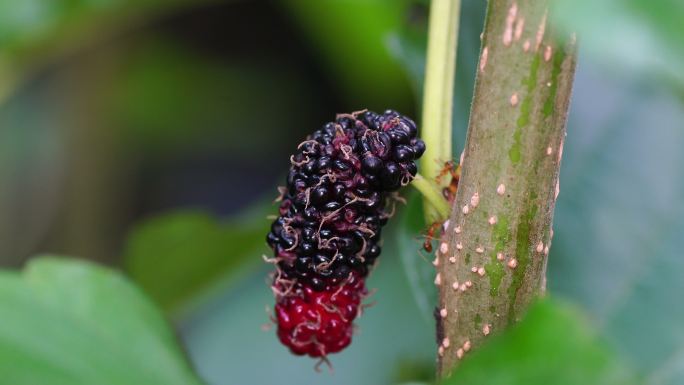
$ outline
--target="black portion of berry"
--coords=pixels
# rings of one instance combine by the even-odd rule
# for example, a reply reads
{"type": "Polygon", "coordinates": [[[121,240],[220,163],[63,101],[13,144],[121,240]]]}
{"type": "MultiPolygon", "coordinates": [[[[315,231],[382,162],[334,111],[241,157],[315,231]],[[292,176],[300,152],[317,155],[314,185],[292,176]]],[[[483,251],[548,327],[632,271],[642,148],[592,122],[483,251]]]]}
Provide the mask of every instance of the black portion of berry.
{"type": "Polygon", "coordinates": [[[278,218],[274,221],[266,240],[274,250],[282,279],[291,279],[306,284],[317,291],[341,284],[354,272],[364,278],[382,250],[379,244],[381,229],[386,223],[391,211],[387,207],[390,194],[411,181],[417,170],[415,162],[425,151],[425,143],[416,137],[417,129],[414,122],[392,110],[379,114],[369,111],[341,115],[312,134],[298,146],[297,152],[291,158],[291,165],[287,178],[286,191],[283,195],[278,218]]]}

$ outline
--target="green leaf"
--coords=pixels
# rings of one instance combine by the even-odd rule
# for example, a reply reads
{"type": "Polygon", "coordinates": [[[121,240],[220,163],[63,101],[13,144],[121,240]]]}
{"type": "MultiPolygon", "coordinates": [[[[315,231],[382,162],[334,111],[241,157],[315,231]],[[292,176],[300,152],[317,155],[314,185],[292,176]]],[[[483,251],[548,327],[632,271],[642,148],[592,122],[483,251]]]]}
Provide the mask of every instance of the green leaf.
{"type": "Polygon", "coordinates": [[[190,6],[208,2],[213,0],[30,0],[16,1],[0,1],[0,103],[16,87],[38,71],[48,62],[93,43],[104,40],[117,32],[159,17],[182,6],[190,6]]]}
{"type": "Polygon", "coordinates": [[[423,250],[423,239],[420,234],[425,234],[427,227],[425,223],[420,197],[416,194],[411,194],[407,202],[407,207],[399,214],[397,230],[390,235],[390,244],[397,244],[399,256],[413,296],[422,316],[431,325],[435,324],[433,316],[435,304],[437,300],[437,292],[434,284],[435,268],[430,262],[431,254],[423,250]]]}
{"type": "Polygon", "coordinates": [[[680,296],[684,291],[684,262],[681,251],[681,236],[684,232],[684,182],[681,171],[684,158],[681,148],[684,138],[681,123],[684,119],[684,108],[666,92],[629,83],[611,80],[587,66],[580,65],[575,89],[560,181],[560,191],[554,219],[555,235],[549,258],[549,287],[552,293],[565,296],[584,305],[601,332],[636,369],[648,375],[648,384],[675,385],[684,383],[684,307],[680,296]],[[597,109],[597,100],[603,101],[597,109]]]}
{"type": "Polygon", "coordinates": [[[262,214],[249,214],[258,220],[237,220],[223,224],[210,214],[196,211],[181,211],[155,217],[144,222],[134,228],[127,241],[124,256],[124,262],[128,273],[165,309],[172,309],[220,279],[236,273],[242,268],[251,268],[262,262],[261,256],[267,253],[265,239],[269,223],[262,214]]]}
{"type": "Polygon", "coordinates": [[[325,0],[321,1],[299,0],[281,0],[280,2],[295,20],[295,25],[306,33],[306,37],[310,40],[331,79],[336,79],[335,85],[348,102],[357,104],[346,109],[360,108],[358,102],[364,108],[375,110],[383,110],[387,108],[402,110],[413,107],[407,104],[410,89],[399,65],[392,59],[385,46],[391,31],[399,27],[408,11],[409,0],[325,0]],[[363,92],[358,91],[362,84],[363,92]]]}
{"type": "MultiPolygon", "coordinates": [[[[616,359],[591,332],[587,322],[576,309],[546,301],[534,305],[522,321],[501,335],[497,336],[475,352],[467,353],[462,364],[450,379],[444,382],[445,385],[505,384],[510,385],[574,385],[583,384],[620,385],[637,384],[636,379],[628,368],[620,364],[616,359]]],[[[449,354],[454,354],[453,347],[449,354]]]]}
{"type": "Polygon", "coordinates": [[[400,64],[406,73],[410,83],[415,100],[422,100],[423,88],[423,79],[425,71],[427,36],[426,32],[427,24],[427,20],[424,16],[420,21],[422,25],[411,28],[406,26],[390,34],[387,43],[388,50],[392,55],[400,64]]]}
{"type": "Polygon", "coordinates": [[[86,262],[48,257],[32,260],[22,273],[0,271],[0,311],[2,318],[0,325],[0,370],[3,384],[22,385],[48,384],[53,385],[97,385],[144,384],[193,385],[201,383],[192,372],[167,323],[161,314],[139,290],[120,274],[86,262]]]}
{"type": "Polygon", "coordinates": [[[176,8],[184,3],[192,3],[186,0],[39,0],[25,0],[18,2],[0,1],[0,45],[5,53],[19,53],[36,47],[40,45],[45,46],[47,42],[54,42],[62,38],[66,38],[82,41],[83,37],[79,38],[74,33],[82,28],[103,28],[112,27],[114,22],[126,25],[133,21],[131,17],[147,12],[176,8]]]}
{"type": "Polygon", "coordinates": [[[171,39],[143,34],[135,41],[141,48],[125,51],[125,62],[114,76],[115,80],[107,84],[108,94],[98,99],[105,111],[100,118],[120,129],[125,145],[135,151],[144,151],[147,157],[176,157],[197,152],[198,148],[242,161],[246,168],[258,168],[260,160],[254,160],[252,155],[256,150],[285,159],[290,156],[289,148],[282,143],[298,144],[293,138],[306,136],[306,131],[299,128],[317,124],[317,91],[312,88],[312,82],[303,78],[309,75],[295,64],[281,64],[276,72],[272,70],[271,62],[281,57],[277,52],[268,53],[268,58],[254,63],[221,63],[203,56],[171,39]],[[282,122],[297,116],[296,128],[282,122]],[[236,95],[240,96],[240,103],[226,103],[236,95]],[[203,95],[197,98],[189,98],[184,93],[203,95]],[[261,113],[265,104],[269,106],[269,114],[261,113]],[[285,95],[298,95],[298,98],[286,98],[285,95]],[[185,93],[174,92],[181,88],[185,93]],[[234,140],[237,134],[241,140],[234,140]],[[288,90],[279,92],[273,90],[288,90]]]}
{"type": "Polygon", "coordinates": [[[578,31],[582,49],[594,58],[600,61],[613,71],[633,76],[635,72],[643,77],[669,81],[674,80],[684,87],[684,50],[682,50],[682,37],[684,33],[684,2],[677,0],[653,0],[649,1],[629,0],[566,0],[557,2],[554,14],[557,23],[569,31],[578,31]]]}

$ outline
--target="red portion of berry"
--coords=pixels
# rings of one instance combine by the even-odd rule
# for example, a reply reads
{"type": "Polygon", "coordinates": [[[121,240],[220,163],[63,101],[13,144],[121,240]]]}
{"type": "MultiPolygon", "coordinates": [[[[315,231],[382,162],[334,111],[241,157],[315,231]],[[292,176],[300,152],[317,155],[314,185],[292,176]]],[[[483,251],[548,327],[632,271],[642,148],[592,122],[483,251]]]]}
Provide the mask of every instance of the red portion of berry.
{"type": "MultiPolygon", "coordinates": [[[[323,357],[331,353],[335,353],[340,351],[350,344],[353,331],[353,321],[358,314],[362,299],[366,294],[364,280],[355,274],[351,274],[345,284],[336,287],[328,286],[322,291],[316,291],[309,287],[298,287],[292,292],[279,298],[275,307],[275,311],[278,327],[277,333],[282,343],[289,347],[294,354],[315,357],[323,357]]],[[[277,281],[274,286],[279,285],[277,281]]]]}

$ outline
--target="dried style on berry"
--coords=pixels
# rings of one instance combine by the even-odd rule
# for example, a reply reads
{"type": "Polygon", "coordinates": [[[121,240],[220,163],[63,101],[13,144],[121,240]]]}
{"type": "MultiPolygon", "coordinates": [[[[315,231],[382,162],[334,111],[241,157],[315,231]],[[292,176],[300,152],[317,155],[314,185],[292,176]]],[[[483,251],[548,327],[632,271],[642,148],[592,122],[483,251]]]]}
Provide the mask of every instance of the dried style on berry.
{"type": "Polygon", "coordinates": [[[416,137],[417,130],[415,122],[389,109],[383,115],[367,111],[338,115],[337,119],[316,131],[297,147],[297,151],[290,159],[291,164],[286,187],[281,189],[281,201],[278,218],[273,222],[266,241],[274,251],[276,270],[272,286],[276,298],[276,317],[279,338],[293,353],[321,357],[341,350],[350,343],[354,318],[358,315],[362,300],[367,293],[364,282],[369,270],[374,264],[381,251],[380,238],[381,230],[395,209],[390,203],[399,188],[409,183],[418,170],[415,162],[425,151],[425,143],[416,137]]]}

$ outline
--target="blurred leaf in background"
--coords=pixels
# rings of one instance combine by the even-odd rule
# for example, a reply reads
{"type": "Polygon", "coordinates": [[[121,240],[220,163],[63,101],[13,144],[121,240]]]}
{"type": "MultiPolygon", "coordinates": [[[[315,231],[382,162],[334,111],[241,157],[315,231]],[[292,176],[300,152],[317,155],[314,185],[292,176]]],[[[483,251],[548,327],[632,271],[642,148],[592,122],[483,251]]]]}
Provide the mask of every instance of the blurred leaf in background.
{"type": "Polygon", "coordinates": [[[684,160],[680,149],[684,136],[680,121],[684,121],[684,107],[671,95],[661,89],[626,81],[614,82],[595,69],[585,65],[579,69],[571,112],[561,175],[561,190],[554,218],[554,242],[549,259],[549,286],[551,293],[567,297],[584,304],[601,333],[628,359],[629,364],[650,375],[649,384],[680,384],[684,382],[684,334],[679,328],[684,322],[684,311],[679,293],[684,292],[684,261],[679,250],[684,226],[684,212],[680,203],[684,200],[684,183],[680,165],[684,160]]]}
{"type": "MultiPolygon", "coordinates": [[[[210,55],[197,50],[188,42],[173,41],[169,36],[154,35],[147,38],[129,42],[124,63],[106,101],[108,117],[123,131],[126,143],[150,156],[162,157],[195,155],[200,149],[206,153],[220,152],[240,159],[242,166],[259,161],[254,153],[258,151],[287,155],[288,149],[282,147],[283,141],[292,141],[292,127],[299,124],[288,120],[301,116],[302,122],[309,122],[312,116],[323,115],[316,109],[327,96],[316,97],[312,79],[307,79],[306,69],[298,68],[297,60],[283,58],[282,53],[274,50],[264,56],[280,61],[278,68],[246,51],[242,57],[210,55]]],[[[295,133],[305,129],[297,127],[295,133]]]]}
{"type": "Polygon", "coordinates": [[[0,73],[0,102],[11,93],[13,88],[20,84],[35,71],[43,68],[58,57],[78,49],[142,22],[153,13],[165,12],[178,9],[181,5],[192,3],[196,5],[210,0],[189,1],[185,0],[55,0],[24,0],[19,2],[7,0],[1,0],[0,5],[0,73]]]}
{"type": "Polygon", "coordinates": [[[202,382],[194,375],[163,316],[139,290],[119,274],[90,263],[51,257],[34,259],[21,273],[0,271],[0,311],[3,315],[0,324],[0,371],[2,384],[23,385],[47,384],[54,385],[84,385],[157,384],[198,385],[202,382]]]}
{"type": "Polygon", "coordinates": [[[628,367],[623,364],[594,336],[589,322],[574,308],[548,300],[532,306],[523,320],[501,335],[496,336],[483,347],[471,353],[466,354],[463,363],[449,380],[442,382],[446,385],[478,385],[495,384],[518,385],[574,385],[585,384],[622,385],[639,384],[637,378],[628,367]]]}
{"type": "Polygon", "coordinates": [[[398,30],[405,21],[412,2],[405,0],[331,0],[319,1],[303,0],[281,0],[281,4],[289,11],[295,23],[305,34],[305,38],[309,40],[318,52],[322,67],[326,69],[329,78],[336,79],[335,88],[344,95],[347,102],[340,106],[343,110],[356,110],[365,108],[382,111],[389,108],[409,113],[414,107],[407,98],[410,91],[408,78],[398,63],[393,60],[386,47],[392,31],[398,30]],[[349,101],[363,101],[360,106],[349,101]]]}
{"type": "MultiPolygon", "coordinates": [[[[293,29],[269,2],[222,1],[177,8],[169,1],[167,11],[144,13],[137,28],[124,27],[130,20],[116,18],[117,11],[102,11],[112,23],[126,31],[109,36],[95,26],[84,27],[97,43],[77,49],[69,56],[62,56],[58,64],[44,61],[40,55],[33,58],[47,69],[37,72],[2,105],[0,184],[10,187],[0,189],[0,206],[7,215],[0,218],[0,261],[18,267],[30,254],[45,250],[81,255],[116,265],[127,226],[139,217],[178,207],[203,208],[223,216],[235,214],[265,195],[273,195],[276,178],[283,178],[285,169],[277,167],[308,131],[333,115],[337,97],[327,90],[299,39],[292,39],[293,29]]],[[[71,19],[57,18],[54,29],[71,19]]],[[[133,13],[141,9],[126,2],[133,13]]]]}
{"type": "Polygon", "coordinates": [[[245,274],[245,270],[252,271],[258,263],[264,263],[259,257],[267,252],[264,237],[268,230],[268,223],[262,215],[253,215],[254,219],[234,220],[221,224],[218,219],[207,213],[199,211],[180,211],[154,217],[136,226],[129,237],[123,258],[126,270],[139,285],[166,310],[174,310],[185,301],[206,291],[212,283],[245,274]]]}
{"type": "Polygon", "coordinates": [[[429,327],[434,327],[434,311],[437,300],[437,291],[434,282],[435,269],[430,260],[431,254],[423,250],[423,243],[427,238],[421,199],[417,194],[412,194],[409,198],[406,208],[401,211],[398,220],[399,224],[396,231],[388,235],[388,241],[397,245],[399,257],[404,269],[408,285],[410,285],[415,301],[425,321],[429,327]]]}
{"type": "Polygon", "coordinates": [[[569,31],[577,31],[581,42],[582,50],[607,69],[623,77],[637,77],[648,82],[656,81],[665,86],[672,86],[672,81],[681,93],[684,86],[684,24],[681,20],[684,16],[684,2],[677,0],[653,0],[649,1],[629,0],[566,0],[559,1],[554,11],[555,18],[562,27],[569,31]]]}
{"type": "Polygon", "coordinates": [[[50,219],[56,215],[60,208],[59,192],[62,187],[63,173],[59,172],[64,166],[66,162],[63,150],[64,138],[55,130],[51,130],[48,122],[54,117],[56,107],[47,98],[22,92],[14,97],[11,102],[0,105],[0,214],[0,261],[4,266],[11,265],[18,266],[22,256],[30,255],[45,236],[49,232],[51,225],[50,219]],[[42,113],[38,114],[34,111],[39,109],[42,113]]]}

